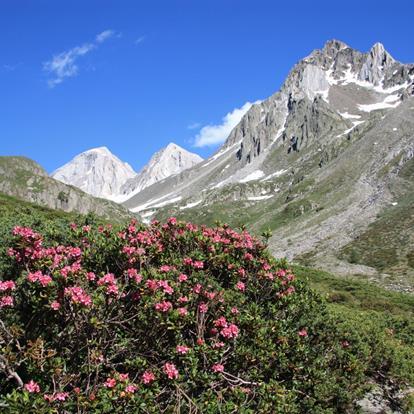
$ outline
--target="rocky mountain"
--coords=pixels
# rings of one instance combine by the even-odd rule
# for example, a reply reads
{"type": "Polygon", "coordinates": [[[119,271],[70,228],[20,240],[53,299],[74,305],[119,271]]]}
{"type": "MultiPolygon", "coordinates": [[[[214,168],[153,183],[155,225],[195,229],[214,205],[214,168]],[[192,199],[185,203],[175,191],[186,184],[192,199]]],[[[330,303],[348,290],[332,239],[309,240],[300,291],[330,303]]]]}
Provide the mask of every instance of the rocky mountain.
{"type": "Polygon", "coordinates": [[[190,152],[173,143],[169,143],[167,146],[154,154],[146,166],[134,177],[130,179],[121,187],[120,196],[116,198],[116,201],[127,199],[140,192],[145,188],[170,176],[178,173],[199,164],[203,160],[199,155],[190,152]]]}
{"type": "Polygon", "coordinates": [[[63,210],[68,212],[73,211],[85,214],[91,212],[103,217],[116,221],[120,221],[128,218],[132,216],[125,208],[113,202],[91,196],[77,188],[63,183],[48,176],[47,172],[38,164],[33,160],[23,157],[8,157],[4,156],[0,158],[0,192],[12,196],[50,208],[63,210]]]}
{"type": "MultiPolygon", "coordinates": [[[[408,249],[395,248],[397,261],[380,266],[350,256],[346,249],[369,231],[380,226],[381,215],[404,206],[407,226],[412,217],[414,198],[414,177],[410,165],[414,156],[414,65],[397,62],[378,42],[366,53],[360,52],[337,40],[332,40],[296,64],[278,92],[251,108],[233,130],[223,145],[213,156],[191,168],[145,188],[125,201],[124,205],[148,220],[153,217],[163,218],[168,214],[207,223],[218,218],[234,225],[244,223],[258,233],[269,229],[274,232],[269,241],[271,250],[278,256],[285,256],[296,261],[306,262],[340,273],[364,274],[379,278],[391,285],[400,285],[411,279],[414,287],[414,268],[409,259],[414,253],[408,249]],[[398,275],[396,280],[389,280],[389,274],[398,275]]],[[[404,231],[406,240],[411,240],[413,231],[404,231]]]]}
{"type": "Polygon", "coordinates": [[[50,175],[54,178],[66,184],[72,185],[93,196],[110,199],[119,194],[121,187],[127,180],[137,176],[129,164],[123,162],[113,154],[105,146],[88,150],[78,155],[66,164],[55,171],[50,175]]]}

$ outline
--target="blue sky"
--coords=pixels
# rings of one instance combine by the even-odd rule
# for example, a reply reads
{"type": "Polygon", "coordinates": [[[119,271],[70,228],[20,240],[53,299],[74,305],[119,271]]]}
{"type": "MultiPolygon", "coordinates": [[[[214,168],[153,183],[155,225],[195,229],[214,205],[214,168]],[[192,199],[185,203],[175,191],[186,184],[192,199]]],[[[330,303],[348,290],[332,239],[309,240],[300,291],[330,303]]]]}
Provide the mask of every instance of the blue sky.
{"type": "Polygon", "coordinates": [[[321,48],[328,39],[337,38],[357,49],[366,51],[379,40],[395,58],[403,62],[414,62],[413,29],[414,2],[401,0],[395,6],[377,1],[334,1],[208,0],[152,0],[148,1],[108,0],[1,0],[0,8],[0,155],[25,155],[36,160],[50,172],[86,149],[104,145],[139,171],[153,153],[170,142],[174,142],[205,157],[217,150],[217,145],[195,147],[197,141],[201,144],[219,139],[237,118],[248,103],[265,98],[277,91],[292,66],[316,48],[321,48]]]}

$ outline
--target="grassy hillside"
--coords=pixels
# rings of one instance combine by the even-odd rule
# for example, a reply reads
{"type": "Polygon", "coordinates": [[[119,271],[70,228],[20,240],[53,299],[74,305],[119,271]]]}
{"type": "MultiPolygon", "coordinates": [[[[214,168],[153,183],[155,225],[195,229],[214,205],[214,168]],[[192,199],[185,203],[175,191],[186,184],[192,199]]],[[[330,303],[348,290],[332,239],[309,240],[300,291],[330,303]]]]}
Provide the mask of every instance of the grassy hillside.
{"type": "Polygon", "coordinates": [[[23,201],[17,198],[0,193],[0,278],[11,267],[11,261],[7,254],[7,248],[12,238],[11,231],[15,225],[30,227],[45,234],[45,240],[64,240],[69,232],[69,223],[76,222],[82,224],[103,224],[108,222],[104,219],[92,213],[86,215],[82,215],[75,213],[69,213],[59,210],[55,210],[32,203],[23,201]]]}
{"type": "Polygon", "coordinates": [[[398,176],[393,183],[395,204],[383,210],[374,222],[370,224],[367,230],[360,235],[353,241],[342,248],[339,256],[353,263],[366,265],[374,268],[386,276],[384,282],[388,285],[397,284],[410,287],[414,287],[414,159],[410,159],[399,172],[398,176]]]}
{"type": "Polygon", "coordinates": [[[123,207],[111,201],[94,197],[72,186],[60,182],[48,176],[47,172],[38,164],[34,161],[25,157],[13,156],[2,156],[0,159],[0,192],[31,202],[44,206],[69,212],[72,211],[85,214],[91,212],[114,221],[120,221],[131,217],[131,213],[123,207]]]}

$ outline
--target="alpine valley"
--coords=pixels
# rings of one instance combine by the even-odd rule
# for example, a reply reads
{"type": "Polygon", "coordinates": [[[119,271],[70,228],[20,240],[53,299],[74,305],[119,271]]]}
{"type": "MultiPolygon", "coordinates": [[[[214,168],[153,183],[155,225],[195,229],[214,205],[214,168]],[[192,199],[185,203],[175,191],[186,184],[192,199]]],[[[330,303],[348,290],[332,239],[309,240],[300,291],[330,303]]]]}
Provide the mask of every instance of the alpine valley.
{"type": "MultiPolygon", "coordinates": [[[[8,414],[35,413],[123,414],[130,413],[397,414],[414,413],[414,65],[397,62],[379,42],[366,53],[355,50],[339,40],[332,40],[294,65],[278,92],[251,105],[216,152],[205,160],[173,143],[157,151],[139,172],[102,146],[84,151],[49,175],[36,161],[20,156],[0,156],[0,411],[8,414]]],[[[109,29],[97,35],[95,41],[57,55],[46,66],[57,67],[59,77],[50,80],[52,88],[78,74],[78,58],[101,49],[106,38],[120,39],[122,34],[109,29]]]]}
{"type": "Polygon", "coordinates": [[[412,291],[414,286],[414,134],[414,65],[397,62],[378,42],[366,53],[362,53],[337,40],[332,40],[296,64],[290,72],[280,90],[265,100],[252,106],[215,154],[205,160],[172,143],[155,154],[138,174],[104,147],[92,149],[81,154],[52,174],[54,179],[82,190],[90,195],[116,201],[147,222],[172,215],[198,223],[211,224],[218,220],[237,226],[243,225],[256,234],[268,233],[270,250],[278,257],[286,257],[293,262],[317,267],[343,275],[357,275],[374,279],[393,289],[412,291]]]}

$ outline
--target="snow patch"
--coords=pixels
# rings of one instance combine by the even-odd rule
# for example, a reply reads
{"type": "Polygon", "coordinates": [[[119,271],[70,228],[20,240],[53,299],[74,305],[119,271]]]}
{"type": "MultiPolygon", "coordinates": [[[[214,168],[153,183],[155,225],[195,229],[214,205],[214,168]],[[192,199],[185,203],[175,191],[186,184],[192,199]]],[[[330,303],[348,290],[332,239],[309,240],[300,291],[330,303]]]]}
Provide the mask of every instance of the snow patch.
{"type": "MultiPolygon", "coordinates": [[[[358,108],[363,111],[368,112],[381,109],[389,109],[398,107],[401,102],[402,101],[397,100],[396,102],[392,104],[384,100],[384,101],[372,104],[362,105],[358,105],[358,108]]],[[[390,98],[389,96],[385,99],[390,98]]]]}
{"type": "Polygon", "coordinates": [[[244,183],[255,180],[259,180],[261,178],[265,175],[263,171],[259,170],[258,170],[251,173],[245,177],[239,180],[240,183],[244,183]]]}
{"type": "Polygon", "coordinates": [[[250,201],[259,201],[268,199],[273,197],[275,195],[263,195],[261,196],[257,196],[247,197],[247,200],[250,201]]]}
{"type": "Polygon", "coordinates": [[[354,121],[352,127],[346,130],[341,134],[337,135],[337,137],[340,137],[349,133],[356,127],[361,124],[365,122],[366,121],[354,121]]]}
{"type": "Polygon", "coordinates": [[[286,173],[288,171],[283,169],[278,171],[277,171],[263,178],[261,181],[267,181],[273,178],[278,177],[286,173]]]}
{"type": "Polygon", "coordinates": [[[343,118],[348,119],[358,119],[362,117],[360,115],[350,114],[348,112],[340,113],[339,111],[339,113],[343,118]]]}
{"type": "Polygon", "coordinates": [[[183,210],[191,208],[196,206],[202,203],[202,200],[200,200],[198,201],[186,204],[185,206],[181,206],[180,209],[181,210],[183,210]]]}

